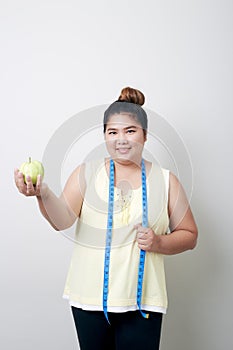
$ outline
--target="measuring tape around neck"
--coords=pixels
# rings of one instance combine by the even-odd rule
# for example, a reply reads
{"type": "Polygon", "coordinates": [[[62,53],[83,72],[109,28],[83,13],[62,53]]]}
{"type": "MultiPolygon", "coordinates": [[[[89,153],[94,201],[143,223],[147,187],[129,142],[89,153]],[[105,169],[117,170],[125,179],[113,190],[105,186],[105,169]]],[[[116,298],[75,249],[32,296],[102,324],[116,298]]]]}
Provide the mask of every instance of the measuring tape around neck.
{"type": "MultiPolygon", "coordinates": [[[[104,270],[103,293],[103,308],[104,314],[109,324],[110,324],[108,317],[107,309],[109,278],[110,255],[111,247],[112,235],[113,219],[114,197],[114,181],[115,177],[114,170],[114,163],[112,159],[110,159],[109,176],[109,191],[108,210],[107,229],[106,236],[105,255],[104,270]]],[[[141,310],[141,302],[143,281],[145,258],[145,250],[140,250],[139,266],[138,273],[137,296],[137,305],[141,313],[144,318],[148,318],[150,316],[141,310]]],[[[148,224],[148,213],[147,200],[146,177],[146,173],[144,160],[142,159],[141,167],[142,189],[142,226],[147,228],[148,224]]]]}

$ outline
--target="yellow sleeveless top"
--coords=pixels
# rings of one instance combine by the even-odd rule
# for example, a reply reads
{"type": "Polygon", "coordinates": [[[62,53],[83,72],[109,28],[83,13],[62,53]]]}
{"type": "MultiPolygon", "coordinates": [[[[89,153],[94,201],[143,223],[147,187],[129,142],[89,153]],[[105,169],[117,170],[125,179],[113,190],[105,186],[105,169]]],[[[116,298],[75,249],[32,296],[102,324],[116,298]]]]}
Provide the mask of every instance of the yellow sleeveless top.
{"type": "MultiPolygon", "coordinates": [[[[86,189],[80,217],[77,222],[75,236],[75,244],[63,296],[71,301],[76,302],[80,305],[93,305],[101,308],[102,304],[103,282],[106,229],[107,225],[109,180],[104,160],[86,162],[85,167],[85,173],[86,189]]],[[[136,241],[136,232],[134,225],[142,222],[142,188],[129,190],[122,198],[120,189],[115,187],[114,202],[114,209],[111,252],[110,257],[109,284],[108,307],[130,307],[136,305],[137,281],[140,250],[136,241]]],[[[167,233],[169,222],[167,206],[168,200],[169,171],[153,163],[147,179],[148,213],[149,226],[159,235],[167,233]]],[[[163,255],[150,252],[146,252],[142,297],[142,305],[154,306],[167,309],[167,297],[163,255]]]]}

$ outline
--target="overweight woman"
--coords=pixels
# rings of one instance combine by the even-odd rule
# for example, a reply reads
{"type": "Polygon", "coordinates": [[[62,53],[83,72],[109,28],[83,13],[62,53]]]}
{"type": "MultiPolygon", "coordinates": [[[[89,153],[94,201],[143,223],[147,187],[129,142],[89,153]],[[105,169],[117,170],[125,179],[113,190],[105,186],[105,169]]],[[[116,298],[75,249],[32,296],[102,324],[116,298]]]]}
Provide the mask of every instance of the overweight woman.
{"type": "Polygon", "coordinates": [[[147,137],[148,122],[145,110],[141,107],[144,102],[144,94],[138,90],[127,87],[122,90],[119,99],[112,103],[104,113],[103,128],[106,145],[109,156],[80,164],[69,177],[59,198],[55,195],[39,176],[34,187],[29,176],[24,184],[24,175],[15,169],[15,180],[18,191],[27,196],[35,196],[42,214],[55,230],[64,230],[76,222],[74,249],[64,291],[64,298],[68,299],[71,309],[81,350],[118,350],[139,349],[158,350],[160,342],[162,319],[167,309],[167,294],[164,267],[164,255],[178,254],[195,247],[197,240],[197,227],[184,191],[176,176],[169,171],[143,158],[143,150],[147,137]]]}

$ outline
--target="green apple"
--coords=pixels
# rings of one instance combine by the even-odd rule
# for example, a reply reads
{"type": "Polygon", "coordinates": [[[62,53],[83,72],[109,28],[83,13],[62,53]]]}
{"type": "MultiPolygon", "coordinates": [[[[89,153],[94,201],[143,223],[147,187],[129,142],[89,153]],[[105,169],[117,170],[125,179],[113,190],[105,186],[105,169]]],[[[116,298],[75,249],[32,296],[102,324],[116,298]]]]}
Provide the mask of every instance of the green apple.
{"type": "Polygon", "coordinates": [[[29,161],[27,162],[25,162],[21,165],[19,170],[23,173],[24,177],[24,181],[26,184],[26,177],[29,176],[31,177],[33,185],[35,185],[37,181],[37,176],[40,175],[41,175],[43,179],[44,173],[44,168],[41,162],[40,162],[36,160],[31,161],[31,157],[29,157],[29,161]]]}

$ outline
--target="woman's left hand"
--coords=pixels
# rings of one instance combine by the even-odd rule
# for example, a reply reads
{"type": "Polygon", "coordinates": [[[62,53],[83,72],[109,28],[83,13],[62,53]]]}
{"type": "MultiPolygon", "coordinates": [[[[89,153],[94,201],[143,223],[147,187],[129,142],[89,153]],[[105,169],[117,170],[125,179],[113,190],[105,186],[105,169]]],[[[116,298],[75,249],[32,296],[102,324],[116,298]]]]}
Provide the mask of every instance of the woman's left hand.
{"type": "Polygon", "coordinates": [[[160,237],[157,235],[155,233],[151,228],[144,227],[140,224],[138,224],[133,227],[135,228],[137,233],[136,238],[136,239],[138,243],[138,247],[143,250],[149,252],[154,252],[158,251],[157,247],[158,248],[160,237]]]}

